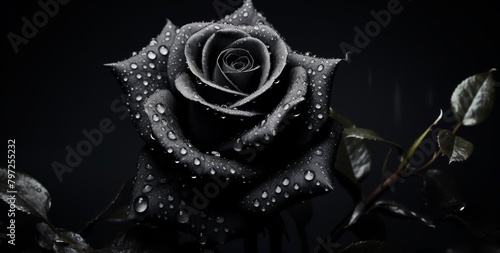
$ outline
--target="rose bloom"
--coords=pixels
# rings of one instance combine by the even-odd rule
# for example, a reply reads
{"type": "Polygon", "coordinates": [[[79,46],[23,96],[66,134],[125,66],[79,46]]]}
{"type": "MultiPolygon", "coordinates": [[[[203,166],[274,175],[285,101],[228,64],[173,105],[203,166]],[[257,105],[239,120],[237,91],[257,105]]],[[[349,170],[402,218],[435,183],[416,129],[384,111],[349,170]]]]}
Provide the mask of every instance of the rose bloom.
{"type": "Polygon", "coordinates": [[[342,129],[341,125],[329,117],[331,86],[338,59],[324,59],[294,52],[248,0],[232,14],[217,22],[188,24],[178,28],[169,21],[159,35],[148,45],[128,59],[107,65],[119,81],[126,95],[130,114],[138,132],[147,143],[140,153],[129,212],[130,220],[160,225],[164,223],[197,236],[201,243],[220,244],[238,237],[260,225],[262,219],[268,218],[293,205],[333,190],[333,166],[342,129]]]}

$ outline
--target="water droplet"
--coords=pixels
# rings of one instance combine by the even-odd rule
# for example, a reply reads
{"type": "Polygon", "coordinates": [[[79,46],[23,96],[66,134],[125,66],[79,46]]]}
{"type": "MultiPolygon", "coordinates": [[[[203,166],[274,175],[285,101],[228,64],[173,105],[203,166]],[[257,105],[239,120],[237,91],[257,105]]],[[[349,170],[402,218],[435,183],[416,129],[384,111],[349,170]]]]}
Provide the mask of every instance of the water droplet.
{"type": "Polygon", "coordinates": [[[134,208],[137,213],[141,213],[145,212],[148,206],[148,202],[147,197],[143,196],[137,197],[134,203],[134,208]]]}
{"type": "Polygon", "coordinates": [[[216,173],[216,172],[212,167],[210,170],[210,174],[213,175],[217,174],[216,173]]]}
{"type": "Polygon", "coordinates": [[[319,180],[316,182],[316,186],[320,186],[321,184],[319,180]]]}
{"type": "Polygon", "coordinates": [[[160,209],[164,207],[164,203],[163,202],[159,202],[158,206],[159,206],[160,209]]]}
{"type": "Polygon", "coordinates": [[[167,137],[171,140],[176,140],[177,138],[175,134],[171,131],[170,130],[167,134],[167,137]]]}
{"type": "Polygon", "coordinates": [[[157,57],[156,53],[152,52],[154,51],[150,51],[147,53],[147,57],[151,60],[153,60],[157,57]]]}
{"type": "Polygon", "coordinates": [[[139,66],[135,63],[131,63],[130,67],[133,69],[137,69],[138,67],[139,66]]]}
{"type": "Polygon", "coordinates": [[[149,164],[146,164],[145,168],[149,170],[153,169],[152,165],[148,163],[149,164]]]}
{"type": "Polygon", "coordinates": [[[291,181],[287,178],[284,178],[282,182],[282,183],[284,186],[288,186],[290,182],[291,181]]]}
{"type": "Polygon", "coordinates": [[[260,201],[257,199],[255,199],[253,203],[253,204],[255,207],[259,207],[260,205],[260,201]]]}
{"type": "Polygon", "coordinates": [[[318,119],[323,119],[324,118],[323,114],[319,114],[317,115],[318,119]]]}
{"type": "Polygon", "coordinates": [[[185,148],[181,148],[180,151],[180,152],[182,155],[186,155],[187,154],[187,150],[185,148]]]}
{"type": "Polygon", "coordinates": [[[198,166],[202,163],[201,162],[198,158],[194,158],[193,162],[194,164],[194,165],[198,166]]]}
{"type": "Polygon", "coordinates": [[[155,176],[153,174],[149,174],[146,179],[146,181],[151,181],[155,179],[155,176]]]}
{"type": "Polygon", "coordinates": [[[140,101],[144,98],[140,95],[137,95],[136,97],[136,101],[140,101]]]}
{"type": "Polygon", "coordinates": [[[322,156],[323,155],[323,151],[321,149],[317,149],[314,153],[315,155],[322,156]]]}
{"type": "Polygon", "coordinates": [[[179,223],[184,224],[188,222],[189,220],[189,216],[181,210],[177,213],[177,219],[179,223]]]}
{"type": "Polygon", "coordinates": [[[168,52],[169,52],[167,47],[162,45],[162,46],[159,47],[159,53],[164,56],[168,54],[168,52]]]}
{"type": "Polygon", "coordinates": [[[244,16],[245,18],[249,16],[249,13],[248,12],[244,12],[243,14],[243,18],[244,16]]]}
{"type": "Polygon", "coordinates": [[[40,188],[36,188],[36,192],[40,193],[41,191],[42,193],[42,189],[40,188]]]}
{"type": "Polygon", "coordinates": [[[164,113],[166,109],[164,105],[160,103],[156,105],[156,111],[161,114],[162,114],[164,113]]]}
{"type": "Polygon", "coordinates": [[[265,199],[268,197],[268,192],[267,191],[263,191],[261,196],[264,200],[265,199]]]}
{"type": "Polygon", "coordinates": [[[230,172],[231,174],[235,174],[236,172],[234,168],[230,168],[230,172]]]}
{"type": "Polygon", "coordinates": [[[142,193],[146,193],[150,192],[153,188],[150,184],[147,184],[143,187],[142,192],[142,193]]]}
{"type": "Polygon", "coordinates": [[[173,154],[173,150],[174,151],[172,147],[168,147],[167,149],[167,153],[171,154],[172,152],[173,154]]]}
{"type": "Polygon", "coordinates": [[[304,177],[305,177],[306,180],[309,181],[313,180],[315,177],[315,176],[314,172],[309,170],[309,171],[306,172],[304,177]]]}
{"type": "Polygon", "coordinates": [[[315,105],[315,108],[318,109],[322,109],[320,108],[322,107],[319,103],[315,105]]]}
{"type": "Polygon", "coordinates": [[[282,108],[285,110],[287,110],[291,107],[290,106],[289,104],[284,104],[286,105],[282,108]]]}
{"type": "Polygon", "coordinates": [[[225,219],[225,218],[221,216],[217,216],[215,220],[216,223],[220,224],[224,223],[225,219]]]}
{"type": "Polygon", "coordinates": [[[322,72],[324,68],[324,64],[323,66],[322,64],[318,66],[317,71],[321,72],[321,70],[322,72]]]}
{"type": "Polygon", "coordinates": [[[282,192],[282,188],[278,185],[277,187],[276,185],[275,192],[279,194],[280,193],[282,192]]]}
{"type": "Polygon", "coordinates": [[[296,182],[293,187],[296,191],[297,190],[300,188],[298,184],[296,182]]]}
{"type": "Polygon", "coordinates": [[[160,119],[158,115],[156,114],[155,113],[152,117],[152,118],[154,122],[158,122],[160,119]]]}
{"type": "Polygon", "coordinates": [[[284,195],[285,198],[288,198],[289,197],[289,193],[287,192],[285,192],[284,195]]]}
{"type": "Polygon", "coordinates": [[[272,197],[271,200],[271,202],[275,203],[276,202],[276,198],[274,197],[272,197]]]}
{"type": "Polygon", "coordinates": [[[137,74],[136,77],[137,79],[141,79],[142,77],[142,75],[141,74],[137,74]]]}
{"type": "Polygon", "coordinates": [[[171,201],[175,200],[174,199],[172,195],[168,195],[167,200],[171,202],[171,201]]]}

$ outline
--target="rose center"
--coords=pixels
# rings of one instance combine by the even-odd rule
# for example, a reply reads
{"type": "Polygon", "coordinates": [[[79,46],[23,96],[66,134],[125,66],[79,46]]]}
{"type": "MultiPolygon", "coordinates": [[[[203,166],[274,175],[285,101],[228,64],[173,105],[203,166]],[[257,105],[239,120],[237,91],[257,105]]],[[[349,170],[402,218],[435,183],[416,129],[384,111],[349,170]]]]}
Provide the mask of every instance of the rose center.
{"type": "Polygon", "coordinates": [[[241,48],[230,48],[222,51],[217,58],[217,67],[214,74],[215,80],[218,84],[230,89],[232,89],[244,93],[251,93],[256,87],[255,77],[259,77],[260,64],[256,63],[249,51],[241,48]]]}

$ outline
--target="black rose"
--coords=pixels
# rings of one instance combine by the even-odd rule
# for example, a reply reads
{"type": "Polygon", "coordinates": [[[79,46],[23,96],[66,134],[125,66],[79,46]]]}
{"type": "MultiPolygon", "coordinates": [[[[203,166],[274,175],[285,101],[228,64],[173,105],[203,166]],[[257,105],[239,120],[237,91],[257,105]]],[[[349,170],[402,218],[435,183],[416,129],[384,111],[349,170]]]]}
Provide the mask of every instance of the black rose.
{"type": "Polygon", "coordinates": [[[169,20],[161,33],[139,52],[126,60],[108,65],[121,84],[127,96],[131,117],[146,144],[140,155],[129,215],[134,220],[159,223],[163,221],[196,235],[202,243],[222,243],[253,227],[259,219],[275,214],[289,206],[331,191],[333,187],[332,171],[342,127],[329,117],[331,85],[336,67],[340,60],[319,58],[294,52],[248,0],[242,7],[218,22],[206,23],[191,23],[177,29],[169,20]]]}

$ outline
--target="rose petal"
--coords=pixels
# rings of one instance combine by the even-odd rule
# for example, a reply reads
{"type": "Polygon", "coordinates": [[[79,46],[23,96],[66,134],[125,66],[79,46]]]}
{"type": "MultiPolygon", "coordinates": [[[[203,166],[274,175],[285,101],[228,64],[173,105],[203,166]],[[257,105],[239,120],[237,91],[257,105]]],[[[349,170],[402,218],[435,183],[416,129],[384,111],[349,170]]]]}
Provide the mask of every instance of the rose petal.
{"type": "Polygon", "coordinates": [[[305,105],[303,111],[308,113],[302,113],[301,118],[301,124],[294,131],[302,133],[294,139],[295,143],[291,143],[291,145],[301,145],[311,140],[314,135],[323,128],[324,125],[328,118],[330,105],[330,100],[332,83],[335,71],[340,59],[325,59],[302,55],[295,53],[291,53],[288,57],[288,64],[291,66],[300,66],[307,70],[308,80],[309,85],[305,105]]]}
{"type": "Polygon", "coordinates": [[[250,117],[262,114],[261,113],[249,111],[244,111],[236,109],[224,107],[217,105],[212,104],[208,102],[201,97],[196,90],[194,85],[190,77],[187,73],[184,73],[179,75],[175,82],[175,85],[178,91],[187,99],[201,104],[218,112],[230,115],[237,116],[250,117]]]}
{"type": "Polygon", "coordinates": [[[213,80],[220,85],[224,85],[240,92],[245,93],[250,93],[255,85],[259,82],[255,80],[260,76],[260,65],[256,63],[252,55],[246,50],[239,48],[228,48],[221,53],[217,59],[217,67],[214,69],[213,80]],[[234,66],[235,63],[244,64],[240,66],[234,66]],[[235,61],[227,62],[231,59],[235,61]]]}
{"type": "Polygon", "coordinates": [[[245,27],[239,27],[251,36],[259,40],[269,47],[270,55],[271,68],[269,77],[268,77],[266,82],[263,84],[251,94],[243,98],[230,106],[228,107],[232,108],[239,107],[244,105],[260,96],[271,88],[273,84],[283,71],[285,67],[287,59],[288,51],[287,45],[285,44],[283,40],[280,36],[275,30],[268,26],[262,25],[263,26],[245,27]]]}
{"type": "Polygon", "coordinates": [[[145,140],[149,141],[151,133],[149,122],[143,109],[142,104],[147,96],[158,89],[163,89],[168,87],[168,81],[166,77],[167,68],[166,63],[171,46],[174,40],[175,32],[177,28],[167,19],[167,23],[160,34],[138,53],[126,60],[116,63],[106,64],[113,74],[118,80],[126,97],[126,101],[130,110],[129,112],[136,129],[145,140]]]}
{"type": "Polygon", "coordinates": [[[262,14],[257,11],[253,4],[251,0],[245,0],[242,6],[235,11],[231,14],[227,16],[219,22],[224,23],[228,23],[234,25],[248,25],[250,26],[263,24],[270,25],[266,20],[266,19],[262,14]]]}
{"type": "Polygon", "coordinates": [[[281,101],[276,107],[273,112],[268,115],[261,123],[244,133],[238,140],[234,140],[224,146],[219,150],[224,150],[233,149],[241,154],[246,154],[248,149],[258,150],[261,145],[266,145],[272,142],[274,137],[278,134],[283,124],[290,124],[287,122],[294,117],[291,113],[298,104],[305,100],[308,88],[306,71],[301,67],[296,67],[290,71],[290,81],[291,83],[286,94],[281,101]]]}
{"type": "Polygon", "coordinates": [[[175,111],[175,100],[169,90],[159,90],[148,98],[144,105],[145,110],[150,122],[153,134],[158,143],[166,152],[169,157],[173,157],[177,163],[185,167],[194,176],[209,177],[214,174],[221,175],[229,179],[236,181],[246,181],[251,180],[260,174],[260,170],[250,166],[218,156],[201,152],[198,148],[192,146],[190,142],[185,138],[184,133],[179,124],[175,111]]]}
{"type": "Polygon", "coordinates": [[[329,192],[334,189],[333,184],[333,175],[332,171],[338,146],[339,141],[342,134],[342,126],[337,122],[330,120],[328,130],[322,141],[317,145],[313,147],[285,169],[280,171],[255,187],[240,200],[240,207],[245,210],[254,213],[271,214],[279,212],[288,207],[311,198],[319,196],[329,192]]]}
{"type": "Polygon", "coordinates": [[[188,67],[186,62],[185,53],[186,43],[191,36],[206,27],[212,23],[191,23],[186,25],[185,25],[179,29],[170,50],[168,60],[168,67],[167,71],[170,88],[171,91],[175,91],[175,86],[174,84],[178,74],[187,71],[188,67]]]}
{"type": "Polygon", "coordinates": [[[224,191],[227,186],[225,179],[215,176],[201,183],[188,177],[182,173],[182,166],[176,165],[174,161],[164,157],[157,149],[147,146],[140,152],[137,175],[135,179],[131,202],[128,215],[130,220],[149,221],[158,224],[163,221],[172,224],[182,231],[190,233],[198,238],[201,243],[222,244],[236,237],[255,224],[253,217],[245,216],[236,210],[234,205],[225,204],[224,191]]]}

